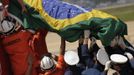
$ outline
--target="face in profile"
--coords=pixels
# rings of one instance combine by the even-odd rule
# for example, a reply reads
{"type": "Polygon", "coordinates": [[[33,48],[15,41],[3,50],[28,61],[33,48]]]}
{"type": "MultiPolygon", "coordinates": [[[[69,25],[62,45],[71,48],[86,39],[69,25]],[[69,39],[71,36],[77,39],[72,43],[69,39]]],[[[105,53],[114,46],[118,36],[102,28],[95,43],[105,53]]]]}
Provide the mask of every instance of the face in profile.
{"type": "Polygon", "coordinates": [[[113,67],[116,71],[120,72],[118,71],[121,71],[121,67],[118,65],[113,65],[113,67]]]}

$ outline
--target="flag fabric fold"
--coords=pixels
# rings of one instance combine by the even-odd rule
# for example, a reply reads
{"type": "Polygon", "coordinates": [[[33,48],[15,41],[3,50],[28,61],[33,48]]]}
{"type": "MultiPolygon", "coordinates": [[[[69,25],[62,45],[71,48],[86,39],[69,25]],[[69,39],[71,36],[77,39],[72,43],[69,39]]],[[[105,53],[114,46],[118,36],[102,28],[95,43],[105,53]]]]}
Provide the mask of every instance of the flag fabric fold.
{"type": "Polygon", "coordinates": [[[13,0],[10,0],[13,2],[10,2],[9,7],[9,12],[18,17],[22,22],[24,27],[27,28],[37,29],[42,28],[46,29],[50,31],[58,33],[59,35],[65,39],[70,42],[73,42],[79,39],[80,35],[84,34],[83,33],[83,30],[88,29],[92,30],[91,31],[91,35],[95,37],[100,40],[104,46],[108,46],[113,38],[118,35],[123,36],[123,35],[127,35],[127,28],[126,24],[116,17],[101,11],[90,8],[88,10],[76,5],[63,2],[56,0],[23,0],[26,6],[27,10],[27,12],[26,13],[22,13],[21,10],[21,8],[17,1],[13,0]]]}

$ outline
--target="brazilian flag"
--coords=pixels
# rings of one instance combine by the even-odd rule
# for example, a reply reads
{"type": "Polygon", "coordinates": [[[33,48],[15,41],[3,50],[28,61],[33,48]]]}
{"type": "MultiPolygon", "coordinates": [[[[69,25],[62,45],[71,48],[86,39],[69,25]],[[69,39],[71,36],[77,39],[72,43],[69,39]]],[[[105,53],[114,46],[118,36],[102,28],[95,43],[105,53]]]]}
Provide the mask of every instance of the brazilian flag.
{"type": "Polygon", "coordinates": [[[79,39],[80,35],[84,34],[83,33],[83,30],[88,29],[92,30],[91,31],[91,35],[95,37],[100,40],[104,46],[108,46],[113,38],[118,35],[122,36],[127,35],[127,28],[126,24],[116,17],[101,11],[90,8],[91,9],[85,9],[77,5],[67,3],[56,0],[23,0],[25,4],[27,11],[26,13],[22,13],[21,11],[21,7],[17,1],[18,0],[11,0],[11,1],[8,8],[10,13],[18,17],[22,22],[24,27],[27,28],[37,29],[42,28],[46,29],[50,31],[55,32],[65,39],[70,42],[73,42],[79,39]]]}

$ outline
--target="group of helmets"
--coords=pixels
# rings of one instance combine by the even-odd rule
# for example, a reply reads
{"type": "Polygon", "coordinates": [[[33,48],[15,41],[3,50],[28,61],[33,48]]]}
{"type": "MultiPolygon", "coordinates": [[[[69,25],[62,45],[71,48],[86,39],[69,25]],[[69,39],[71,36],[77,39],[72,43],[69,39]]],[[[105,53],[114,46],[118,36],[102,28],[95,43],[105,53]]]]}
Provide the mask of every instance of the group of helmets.
{"type": "MultiPolygon", "coordinates": [[[[107,61],[111,60],[112,62],[117,63],[121,63],[119,64],[126,63],[128,61],[127,57],[123,55],[119,54],[113,54],[110,56],[110,60],[109,57],[105,50],[104,49],[100,49],[97,53],[97,60],[103,65],[105,65],[107,61]]],[[[78,64],[80,60],[77,52],[73,51],[66,51],[64,55],[64,59],[67,64],[70,65],[74,65],[78,64]]],[[[41,65],[39,66],[43,69],[41,70],[49,70],[55,67],[55,64],[54,59],[47,56],[44,56],[42,60],[41,61],[41,65]]]]}
{"type": "MultiPolygon", "coordinates": [[[[69,65],[76,65],[79,61],[80,60],[78,56],[77,52],[73,51],[67,51],[66,53],[65,51],[64,58],[65,62],[69,65]]],[[[53,58],[46,56],[44,56],[41,61],[40,64],[41,70],[49,70],[54,68],[55,66],[55,62],[53,58]]]]}

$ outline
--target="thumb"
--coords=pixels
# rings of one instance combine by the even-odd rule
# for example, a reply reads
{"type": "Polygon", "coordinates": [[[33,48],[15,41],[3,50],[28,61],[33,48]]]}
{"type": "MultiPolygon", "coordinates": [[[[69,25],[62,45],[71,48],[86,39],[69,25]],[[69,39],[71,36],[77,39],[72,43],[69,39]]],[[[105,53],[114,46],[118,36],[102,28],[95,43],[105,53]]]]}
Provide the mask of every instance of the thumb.
{"type": "Polygon", "coordinates": [[[111,61],[107,61],[105,65],[105,69],[103,70],[108,70],[109,69],[111,65],[111,61]]]}
{"type": "Polygon", "coordinates": [[[132,54],[128,52],[125,52],[124,55],[126,55],[128,58],[130,60],[134,58],[132,54]]]}

